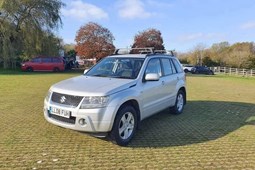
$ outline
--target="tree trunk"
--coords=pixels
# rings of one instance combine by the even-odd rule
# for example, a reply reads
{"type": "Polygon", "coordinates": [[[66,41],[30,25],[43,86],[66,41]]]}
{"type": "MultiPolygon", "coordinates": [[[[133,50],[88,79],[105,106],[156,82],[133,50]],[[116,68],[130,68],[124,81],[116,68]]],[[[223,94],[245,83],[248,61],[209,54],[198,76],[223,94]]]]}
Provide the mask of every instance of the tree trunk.
{"type": "Polygon", "coordinates": [[[9,62],[7,58],[4,58],[3,64],[3,68],[6,69],[10,68],[9,67],[9,62]]]}
{"type": "Polygon", "coordinates": [[[6,42],[6,40],[4,41],[3,42],[3,63],[4,69],[8,69],[10,65],[10,61],[12,50],[11,52],[12,48],[9,41],[8,42],[8,38],[6,42]]]}

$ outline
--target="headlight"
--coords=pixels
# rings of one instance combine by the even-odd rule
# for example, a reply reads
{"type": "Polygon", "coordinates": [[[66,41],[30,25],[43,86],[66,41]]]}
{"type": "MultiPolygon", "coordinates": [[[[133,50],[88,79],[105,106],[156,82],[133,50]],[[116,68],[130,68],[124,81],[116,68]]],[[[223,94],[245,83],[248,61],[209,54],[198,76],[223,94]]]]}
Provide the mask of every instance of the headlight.
{"type": "Polygon", "coordinates": [[[49,90],[46,95],[45,98],[46,101],[48,102],[51,96],[52,92],[49,90]]]}
{"type": "Polygon", "coordinates": [[[21,64],[23,68],[24,67],[27,66],[23,63],[21,64]]]}
{"type": "Polygon", "coordinates": [[[80,107],[80,109],[98,108],[106,107],[108,103],[109,99],[109,96],[88,96],[84,97],[84,99],[80,107]]]}

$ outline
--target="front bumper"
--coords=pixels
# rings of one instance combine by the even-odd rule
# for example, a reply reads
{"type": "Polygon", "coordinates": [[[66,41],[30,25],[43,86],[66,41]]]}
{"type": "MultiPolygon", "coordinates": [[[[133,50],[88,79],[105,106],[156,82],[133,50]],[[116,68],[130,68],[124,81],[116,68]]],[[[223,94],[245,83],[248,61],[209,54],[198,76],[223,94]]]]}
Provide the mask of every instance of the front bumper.
{"type": "Polygon", "coordinates": [[[115,109],[114,107],[110,107],[91,109],[79,109],[79,107],[75,108],[72,108],[54,104],[50,103],[47,103],[45,100],[44,105],[44,116],[47,121],[55,125],[70,129],[79,131],[96,133],[103,132],[107,132],[111,131],[115,115],[115,109]],[[53,107],[65,110],[71,111],[71,117],[69,118],[65,118],[60,116],[54,115],[50,113],[50,107],[53,107]]]}

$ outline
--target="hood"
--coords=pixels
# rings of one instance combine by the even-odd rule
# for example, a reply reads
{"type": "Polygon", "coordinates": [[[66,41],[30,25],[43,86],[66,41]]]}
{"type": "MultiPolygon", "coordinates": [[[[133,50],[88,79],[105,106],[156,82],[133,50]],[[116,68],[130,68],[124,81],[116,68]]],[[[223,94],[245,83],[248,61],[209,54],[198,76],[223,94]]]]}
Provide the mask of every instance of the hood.
{"type": "Polygon", "coordinates": [[[121,79],[115,78],[84,76],[85,75],[81,76],[80,76],[65,80],[53,85],[51,88],[52,91],[60,93],[73,95],[78,96],[105,96],[110,95],[129,88],[135,85],[136,85],[136,80],[126,79],[121,79]]]}

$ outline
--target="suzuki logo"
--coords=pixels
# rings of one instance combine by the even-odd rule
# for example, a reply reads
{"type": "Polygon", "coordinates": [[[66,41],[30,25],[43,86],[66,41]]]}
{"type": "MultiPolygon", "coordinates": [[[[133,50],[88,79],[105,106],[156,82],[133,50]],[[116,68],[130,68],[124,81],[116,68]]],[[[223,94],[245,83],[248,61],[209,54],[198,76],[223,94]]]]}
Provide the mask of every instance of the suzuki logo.
{"type": "Polygon", "coordinates": [[[66,97],[64,96],[63,95],[60,99],[60,102],[63,103],[66,101],[66,97]]]}

